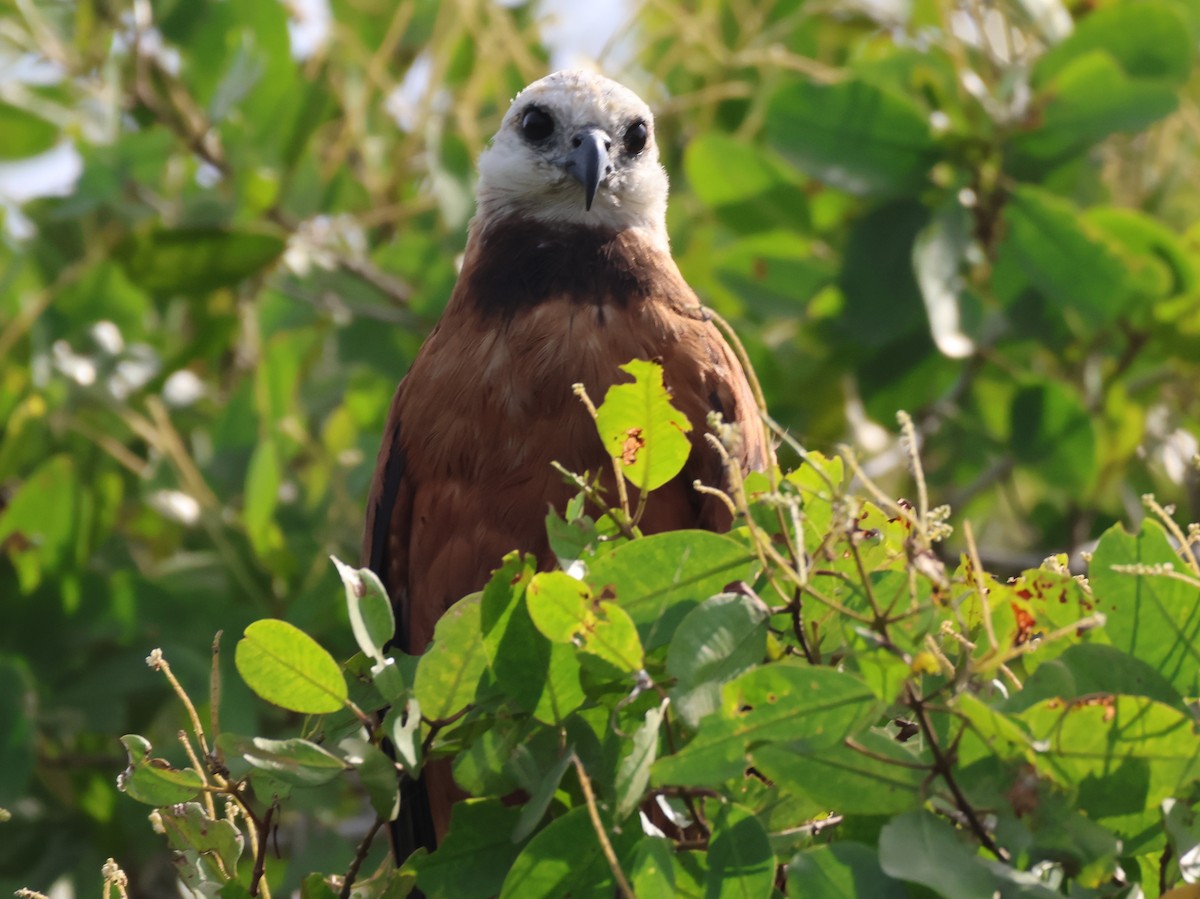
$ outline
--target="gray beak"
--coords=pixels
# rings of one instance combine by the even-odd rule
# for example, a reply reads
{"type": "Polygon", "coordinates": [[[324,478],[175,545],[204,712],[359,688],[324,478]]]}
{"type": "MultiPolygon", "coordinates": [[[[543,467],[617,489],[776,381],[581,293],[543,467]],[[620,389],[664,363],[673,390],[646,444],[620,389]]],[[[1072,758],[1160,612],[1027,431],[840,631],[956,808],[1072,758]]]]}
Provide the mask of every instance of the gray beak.
{"type": "Polygon", "coordinates": [[[586,209],[590,211],[596,192],[608,169],[608,150],[610,143],[608,135],[598,128],[590,127],[579,131],[573,139],[573,149],[566,158],[565,169],[583,186],[585,193],[586,209]]]}

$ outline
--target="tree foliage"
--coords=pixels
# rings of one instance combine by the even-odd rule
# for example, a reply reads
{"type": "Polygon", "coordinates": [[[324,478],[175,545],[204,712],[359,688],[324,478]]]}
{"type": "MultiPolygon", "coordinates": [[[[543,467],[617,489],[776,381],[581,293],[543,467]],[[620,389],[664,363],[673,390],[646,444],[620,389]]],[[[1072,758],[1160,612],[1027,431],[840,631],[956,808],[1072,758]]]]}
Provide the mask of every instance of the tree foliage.
{"type": "MultiPolygon", "coordinates": [[[[393,764],[375,746],[388,735],[403,767],[454,751],[457,777],[479,797],[459,807],[450,843],[404,872],[436,895],[458,887],[465,858],[489,859],[479,895],[611,888],[618,868],[635,893],[788,894],[1120,895],[1136,882],[1148,896],[1188,879],[1193,835],[1196,571],[1181,520],[1200,518],[1196,508],[1198,184],[1195,55],[1200,16],[1188,2],[941,4],[661,3],[640,11],[609,70],[650,99],[673,188],[669,227],[683,274],[741,335],[774,419],[823,456],[784,442],[780,475],[751,479],[732,497],[746,515],[736,532],[629,539],[636,508],[607,516],[586,496],[547,525],[565,571],[538,573],[516,556],[480,596],[456,607],[421,663],[382,651],[389,615],[369,581],[326,560],[354,558],[366,485],[391,392],[449,294],[469,212],[473,161],[512,95],[548,66],[537,13],[527,5],[332,2],[330,31],[314,43],[321,9],[269,0],[33,3],[3,5],[0,55],[10,72],[0,102],[0,550],[0,808],[0,887],[45,889],[60,876],[89,892],[106,857],[125,865],[133,895],[163,895],[179,873],[248,892],[265,834],[277,827],[284,860],[269,859],[264,884],[324,897],[317,873],[345,872],[373,822],[394,808],[393,764]],[[255,790],[233,819],[194,791],[215,774],[178,744],[182,727],[255,790]],[[57,195],[28,201],[32,169],[10,167],[42,152],[79,175],[57,195]],[[636,823],[647,796],[662,797],[681,832],[650,839],[636,823]],[[194,716],[141,666],[158,646],[194,716]],[[154,806],[179,868],[114,777],[126,764],[125,791],[154,806]],[[1113,524],[1140,516],[1143,493],[1165,497],[1134,534],[1113,524]],[[898,407],[913,411],[904,437],[890,426],[898,407]],[[498,801],[518,787],[532,798],[522,809],[498,801]],[[226,632],[211,679],[210,639],[226,632]]],[[[630,477],[660,483],[678,426],[655,404],[646,467],[630,477]]],[[[359,869],[364,884],[383,854],[377,839],[359,869]]]]}

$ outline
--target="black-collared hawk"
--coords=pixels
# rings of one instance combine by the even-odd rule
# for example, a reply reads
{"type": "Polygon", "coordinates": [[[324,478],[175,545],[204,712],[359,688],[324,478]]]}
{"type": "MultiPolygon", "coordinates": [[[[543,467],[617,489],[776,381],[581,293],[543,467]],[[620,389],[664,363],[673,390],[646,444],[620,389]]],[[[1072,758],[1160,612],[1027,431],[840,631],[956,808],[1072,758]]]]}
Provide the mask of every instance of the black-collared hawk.
{"type": "MultiPolygon", "coordinates": [[[[640,528],[648,533],[687,528],[728,529],[731,515],[721,501],[693,490],[693,481],[720,487],[726,479],[719,454],[705,439],[707,417],[714,410],[741,429],[736,461],[745,470],[762,469],[769,457],[752,392],[736,356],[706,314],[671,257],[665,219],[669,179],[659,161],[652,114],[640,97],[614,81],[584,71],[563,71],[531,84],[516,97],[478,165],[477,211],[469,230],[462,269],[445,311],[395,392],[375,472],[366,519],[363,561],[382,578],[397,612],[397,646],[415,655],[424,651],[443,612],[462,596],[482,588],[505,554],[515,549],[534,554],[545,569],[554,565],[544,525],[549,506],[561,510],[576,492],[550,464],[556,461],[572,472],[607,472],[611,489],[611,462],[593,421],[571,387],[580,382],[598,403],[611,385],[627,379],[619,367],[635,358],[660,362],[673,403],[693,422],[691,455],[682,474],[650,496],[640,528]]],[[[444,836],[456,791],[446,764],[426,766],[429,807],[437,838],[444,836]]],[[[433,836],[419,823],[411,839],[432,849],[433,836]]]]}

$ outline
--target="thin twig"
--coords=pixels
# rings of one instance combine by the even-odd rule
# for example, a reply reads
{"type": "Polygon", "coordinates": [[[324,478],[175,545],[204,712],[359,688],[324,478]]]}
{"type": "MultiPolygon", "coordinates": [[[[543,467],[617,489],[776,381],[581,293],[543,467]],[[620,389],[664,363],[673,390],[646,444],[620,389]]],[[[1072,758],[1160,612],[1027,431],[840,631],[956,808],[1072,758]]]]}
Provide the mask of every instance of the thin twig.
{"type": "Polygon", "coordinates": [[[219,729],[219,714],[221,695],[221,688],[219,664],[220,642],[224,631],[218,630],[215,635],[212,646],[212,654],[210,674],[210,687],[209,691],[210,703],[210,727],[213,744],[213,749],[215,753],[219,729]]]}
{"type": "Polygon", "coordinates": [[[260,829],[258,844],[249,892],[252,897],[258,897],[260,882],[264,888],[264,895],[269,899],[269,888],[263,878],[265,871],[265,859],[273,817],[278,808],[278,802],[274,801],[265,814],[260,825],[256,821],[255,823],[260,829]]]}
{"type": "Polygon", "coordinates": [[[843,740],[843,744],[848,748],[866,757],[886,764],[913,770],[930,771],[930,766],[915,762],[910,762],[902,760],[876,752],[864,746],[853,738],[848,737],[843,740]]]}
{"type": "Polygon", "coordinates": [[[983,572],[982,565],[970,521],[963,521],[963,529],[975,584],[979,598],[984,626],[991,648],[995,651],[999,648],[992,620],[990,605],[983,572]]]}
{"type": "Polygon", "coordinates": [[[1164,507],[1159,503],[1153,494],[1147,494],[1142,497],[1143,504],[1154,513],[1176,540],[1179,545],[1179,549],[1191,569],[1196,575],[1200,577],[1200,565],[1191,547],[1190,541],[1164,507]]]}
{"type": "MultiPolygon", "coordinates": [[[[206,767],[202,765],[191,744],[186,732],[181,729],[177,735],[188,757],[192,767],[206,787],[208,786],[208,772],[206,767]]],[[[206,810],[210,819],[216,819],[216,810],[211,791],[205,790],[203,793],[206,810]]]]}
{"type": "Polygon", "coordinates": [[[350,899],[352,888],[361,867],[369,851],[372,842],[386,820],[381,816],[377,816],[374,822],[357,849],[355,856],[347,870],[340,894],[340,899],[350,899]]]}
{"type": "Polygon", "coordinates": [[[573,754],[572,761],[577,773],[591,820],[602,850],[616,881],[622,896],[626,899],[636,899],[633,889],[623,872],[600,816],[591,782],[579,757],[573,754]]]}
{"type": "Polygon", "coordinates": [[[956,807],[963,815],[972,831],[986,849],[1002,862],[1010,861],[1010,854],[996,843],[981,821],[953,775],[952,765],[939,744],[925,705],[925,700],[918,696],[911,683],[906,685],[906,703],[914,714],[934,758],[933,771],[944,781],[954,797],[956,807]]]}

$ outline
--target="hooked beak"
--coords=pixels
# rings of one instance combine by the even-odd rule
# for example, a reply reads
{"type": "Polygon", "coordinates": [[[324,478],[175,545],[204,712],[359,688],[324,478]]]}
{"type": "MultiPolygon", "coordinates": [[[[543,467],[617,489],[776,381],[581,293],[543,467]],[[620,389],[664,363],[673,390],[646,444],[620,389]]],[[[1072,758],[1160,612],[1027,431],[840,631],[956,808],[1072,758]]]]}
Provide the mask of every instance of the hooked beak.
{"type": "Polygon", "coordinates": [[[565,168],[585,189],[585,208],[590,211],[597,189],[607,172],[608,147],[609,137],[598,128],[590,127],[577,133],[574,139],[574,148],[566,157],[565,168]]]}

